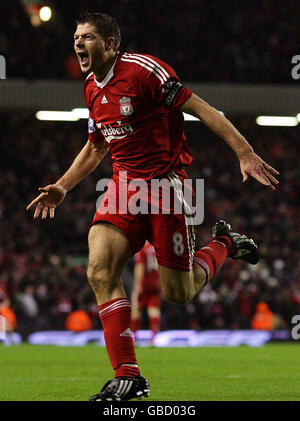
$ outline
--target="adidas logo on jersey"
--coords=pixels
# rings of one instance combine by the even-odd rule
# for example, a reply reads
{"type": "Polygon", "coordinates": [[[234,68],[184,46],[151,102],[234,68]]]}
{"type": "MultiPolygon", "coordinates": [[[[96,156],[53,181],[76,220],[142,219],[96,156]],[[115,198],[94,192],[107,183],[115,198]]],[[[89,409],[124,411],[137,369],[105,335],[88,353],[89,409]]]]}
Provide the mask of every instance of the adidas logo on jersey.
{"type": "Polygon", "coordinates": [[[132,337],[132,333],[130,329],[131,328],[127,328],[125,331],[120,334],[120,336],[128,337],[132,337]]]}
{"type": "Polygon", "coordinates": [[[101,104],[105,104],[109,102],[108,101],[106,97],[105,96],[104,94],[101,101],[101,104]]]}

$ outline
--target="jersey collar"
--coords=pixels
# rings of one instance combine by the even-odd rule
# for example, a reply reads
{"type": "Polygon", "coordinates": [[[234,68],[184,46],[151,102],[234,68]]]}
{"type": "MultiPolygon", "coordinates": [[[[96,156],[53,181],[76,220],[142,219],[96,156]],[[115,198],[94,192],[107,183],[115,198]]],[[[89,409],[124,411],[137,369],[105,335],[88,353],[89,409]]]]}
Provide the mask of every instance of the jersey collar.
{"type": "Polygon", "coordinates": [[[103,89],[108,83],[112,78],[114,74],[113,71],[118,58],[119,53],[117,51],[116,56],[114,62],[111,68],[105,78],[100,83],[96,78],[94,73],[94,79],[97,86],[99,88],[103,89]]]}

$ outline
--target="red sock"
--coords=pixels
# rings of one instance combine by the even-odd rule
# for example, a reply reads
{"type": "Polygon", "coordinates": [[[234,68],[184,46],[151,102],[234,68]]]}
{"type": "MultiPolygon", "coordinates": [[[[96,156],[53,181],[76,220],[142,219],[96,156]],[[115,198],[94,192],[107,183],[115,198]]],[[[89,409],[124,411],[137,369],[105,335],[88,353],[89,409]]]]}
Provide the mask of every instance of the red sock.
{"type": "Polygon", "coordinates": [[[131,312],[130,304],[127,298],[117,298],[99,306],[98,305],[100,319],[102,323],[107,350],[112,366],[115,371],[115,377],[122,376],[131,377],[135,377],[138,375],[139,371],[136,358],[133,338],[130,330],[131,312]]]}
{"type": "Polygon", "coordinates": [[[218,272],[225,262],[226,258],[234,253],[234,247],[230,238],[226,236],[219,236],[221,237],[216,237],[207,245],[199,250],[195,252],[194,258],[194,262],[198,264],[203,268],[206,273],[206,283],[218,272]]]}

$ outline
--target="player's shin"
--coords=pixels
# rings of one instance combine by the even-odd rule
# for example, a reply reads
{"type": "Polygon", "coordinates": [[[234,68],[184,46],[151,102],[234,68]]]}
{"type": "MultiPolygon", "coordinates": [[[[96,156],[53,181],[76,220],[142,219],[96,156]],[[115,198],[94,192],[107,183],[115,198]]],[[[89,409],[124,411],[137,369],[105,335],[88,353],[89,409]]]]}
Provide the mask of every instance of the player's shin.
{"type": "Polygon", "coordinates": [[[158,316],[154,317],[150,317],[149,320],[149,325],[151,332],[152,336],[151,337],[151,342],[152,342],[154,338],[159,331],[160,330],[161,318],[158,316]]]}
{"type": "Polygon", "coordinates": [[[136,358],[133,337],[130,329],[131,315],[131,309],[130,304],[127,298],[122,297],[107,302],[99,306],[99,315],[102,323],[107,350],[112,366],[115,371],[115,377],[123,376],[128,377],[135,377],[138,375],[139,371],[136,358]]]}

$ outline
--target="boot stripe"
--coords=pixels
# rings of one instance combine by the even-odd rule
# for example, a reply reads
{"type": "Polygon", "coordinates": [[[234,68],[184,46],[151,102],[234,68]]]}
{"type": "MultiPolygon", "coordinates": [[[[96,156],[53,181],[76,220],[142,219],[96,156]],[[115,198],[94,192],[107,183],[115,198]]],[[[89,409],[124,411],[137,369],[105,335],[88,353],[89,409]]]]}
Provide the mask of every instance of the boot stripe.
{"type": "Polygon", "coordinates": [[[128,393],[132,386],[133,382],[131,381],[129,381],[126,389],[123,393],[124,393],[124,395],[125,397],[127,393],[128,393]]]}

